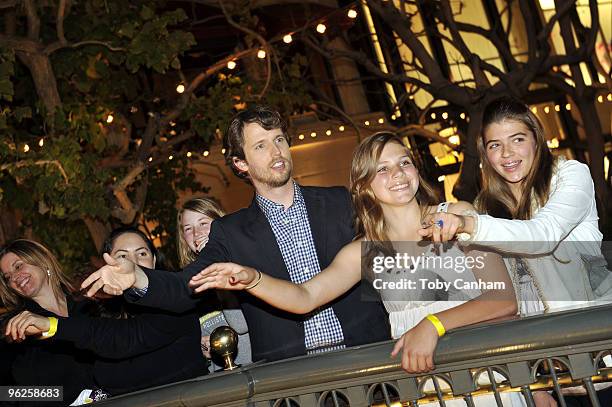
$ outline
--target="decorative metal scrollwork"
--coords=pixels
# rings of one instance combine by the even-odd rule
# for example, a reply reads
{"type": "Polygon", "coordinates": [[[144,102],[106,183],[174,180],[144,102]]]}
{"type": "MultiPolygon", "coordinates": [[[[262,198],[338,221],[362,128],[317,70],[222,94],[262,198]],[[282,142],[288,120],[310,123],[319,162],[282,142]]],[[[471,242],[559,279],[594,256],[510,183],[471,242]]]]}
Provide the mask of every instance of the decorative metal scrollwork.
{"type": "Polygon", "coordinates": [[[346,394],[339,390],[329,390],[321,393],[319,397],[318,402],[319,407],[346,407],[350,406],[350,401],[346,394]]]}
{"type": "Polygon", "coordinates": [[[374,383],[368,388],[367,397],[368,402],[370,405],[375,404],[384,403],[388,406],[395,402],[400,400],[399,394],[399,390],[396,385],[390,382],[382,382],[380,383],[374,383]]]}
{"type": "Polygon", "coordinates": [[[300,407],[300,405],[297,399],[292,397],[285,397],[287,398],[278,399],[274,402],[273,407],[300,407]]]}

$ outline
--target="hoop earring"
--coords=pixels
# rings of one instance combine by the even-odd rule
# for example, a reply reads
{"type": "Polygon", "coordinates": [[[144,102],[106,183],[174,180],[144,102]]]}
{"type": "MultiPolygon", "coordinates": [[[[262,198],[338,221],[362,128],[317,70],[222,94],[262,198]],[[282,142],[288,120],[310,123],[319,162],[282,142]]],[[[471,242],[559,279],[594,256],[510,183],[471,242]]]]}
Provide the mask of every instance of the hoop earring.
{"type": "Polygon", "coordinates": [[[48,269],[46,270],[48,277],[51,277],[51,274],[50,269],[48,269]]]}

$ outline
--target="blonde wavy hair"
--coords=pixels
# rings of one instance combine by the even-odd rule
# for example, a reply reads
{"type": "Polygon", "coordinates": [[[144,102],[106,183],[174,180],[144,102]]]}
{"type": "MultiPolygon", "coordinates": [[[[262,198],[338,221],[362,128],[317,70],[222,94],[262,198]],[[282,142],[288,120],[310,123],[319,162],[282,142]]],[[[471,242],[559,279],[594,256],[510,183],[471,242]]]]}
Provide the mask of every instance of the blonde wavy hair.
{"type": "MultiPolygon", "coordinates": [[[[350,191],[356,217],[355,224],[358,238],[364,238],[368,241],[377,242],[384,242],[389,241],[387,234],[387,227],[382,209],[371,188],[371,184],[376,175],[377,164],[383,149],[389,143],[396,143],[404,147],[412,163],[416,165],[413,155],[402,139],[398,135],[387,132],[378,132],[363,140],[357,148],[353,156],[350,175],[350,191]]],[[[422,178],[420,171],[417,167],[419,180],[419,187],[416,194],[416,198],[423,214],[427,206],[438,203],[437,195],[429,183],[422,178]]]]}
{"type": "Polygon", "coordinates": [[[182,218],[185,211],[190,210],[205,215],[214,220],[224,216],[225,214],[221,207],[217,202],[210,198],[200,197],[196,198],[192,198],[183,204],[177,215],[177,248],[180,268],[182,268],[194,261],[197,256],[189,247],[183,235],[182,224],[182,218]]]}
{"type": "MultiPolygon", "coordinates": [[[[7,253],[12,253],[16,255],[25,263],[39,268],[49,275],[49,282],[52,288],[54,295],[58,301],[66,294],[69,294],[75,291],[73,284],[68,277],[64,274],[60,265],[56,257],[46,247],[39,243],[28,239],[17,239],[4,246],[0,251],[0,261],[7,253]]],[[[0,279],[0,297],[9,312],[23,307],[23,298],[10,287],[3,275],[0,279]]]]}

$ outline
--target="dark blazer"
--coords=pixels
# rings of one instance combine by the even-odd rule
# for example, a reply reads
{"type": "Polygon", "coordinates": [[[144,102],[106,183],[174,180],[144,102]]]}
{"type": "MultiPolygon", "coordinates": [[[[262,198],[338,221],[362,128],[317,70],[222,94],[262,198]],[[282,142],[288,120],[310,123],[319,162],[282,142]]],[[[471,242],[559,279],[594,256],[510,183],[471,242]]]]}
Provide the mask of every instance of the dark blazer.
{"type": "MultiPolygon", "coordinates": [[[[264,273],[282,279],[291,280],[273,232],[265,216],[254,199],[250,206],[213,222],[209,241],[197,260],[179,273],[163,273],[145,270],[149,279],[148,293],[142,298],[128,297],[139,304],[181,312],[193,307],[198,299],[187,286],[188,280],[195,274],[214,262],[231,262],[256,268],[264,273]]],[[[276,360],[305,354],[303,316],[288,313],[274,308],[246,293],[240,292],[241,305],[250,331],[253,360],[276,360]]],[[[311,229],[321,269],[327,268],[341,248],[353,239],[351,199],[346,188],[300,187],[306,204],[311,229]]],[[[330,303],[342,326],[346,347],[385,340],[389,339],[390,331],[387,315],[380,301],[362,300],[362,296],[379,298],[367,282],[361,282],[346,294],[330,303]]]]}

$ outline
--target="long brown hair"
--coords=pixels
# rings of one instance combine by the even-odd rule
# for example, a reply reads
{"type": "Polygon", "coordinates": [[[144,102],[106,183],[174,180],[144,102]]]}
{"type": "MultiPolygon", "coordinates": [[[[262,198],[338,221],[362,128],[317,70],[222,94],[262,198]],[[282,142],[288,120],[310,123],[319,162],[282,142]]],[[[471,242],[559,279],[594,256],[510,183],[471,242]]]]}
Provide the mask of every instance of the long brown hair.
{"type": "Polygon", "coordinates": [[[515,99],[509,98],[501,98],[490,103],[484,110],[481,132],[477,145],[482,167],[482,189],[475,201],[476,208],[480,211],[496,217],[511,219],[519,219],[526,220],[532,217],[532,205],[534,201],[539,207],[547,203],[555,160],[547,145],[542,125],[526,104],[515,99]],[[532,166],[522,184],[522,194],[518,201],[514,196],[508,184],[495,170],[487,158],[484,136],[486,130],[489,125],[503,122],[505,119],[521,123],[528,128],[535,140],[536,149],[532,166]]]}
{"type": "MultiPolygon", "coordinates": [[[[49,282],[52,288],[54,295],[58,301],[65,295],[75,291],[72,283],[68,277],[64,274],[60,265],[56,258],[49,249],[37,242],[26,239],[18,239],[9,243],[0,250],[0,260],[8,253],[16,254],[23,262],[40,268],[49,275],[49,282]]],[[[23,300],[8,284],[4,278],[0,278],[0,297],[9,311],[21,308],[23,305],[23,300]]]]}
{"type": "MultiPolygon", "coordinates": [[[[378,132],[363,140],[357,148],[353,156],[350,175],[350,190],[356,217],[355,225],[357,232],[357,238],[364,238],[368,241],[379,242],[389,241],[386,230],[387,230],[382,208],[371,188],[371,184],[376,174],[376,167],[384,146],[390,143],[396,143],[404,147],[414,165],[415,161],[410,150],[398,135],[387,132],[378,132]]],[[[438,202],[434,189],[421,176],[419,170],[419,187],[416,194],[416,199],[423,213],[427,206],[438,202]]]]}
{"type": "Polygon", "coordinates": [[[183,235],[182,224],[182,218],[185,210],[190,210],[204,215],[214,220],[224,216],[224,212],[218,203],[209,198],[201,197],[199,198],[193,198],[183,204],[177,215],[177,248],[180,266],[182,268],[191,263],[196,259],[197,255],[189,247],[183,235]]]}

